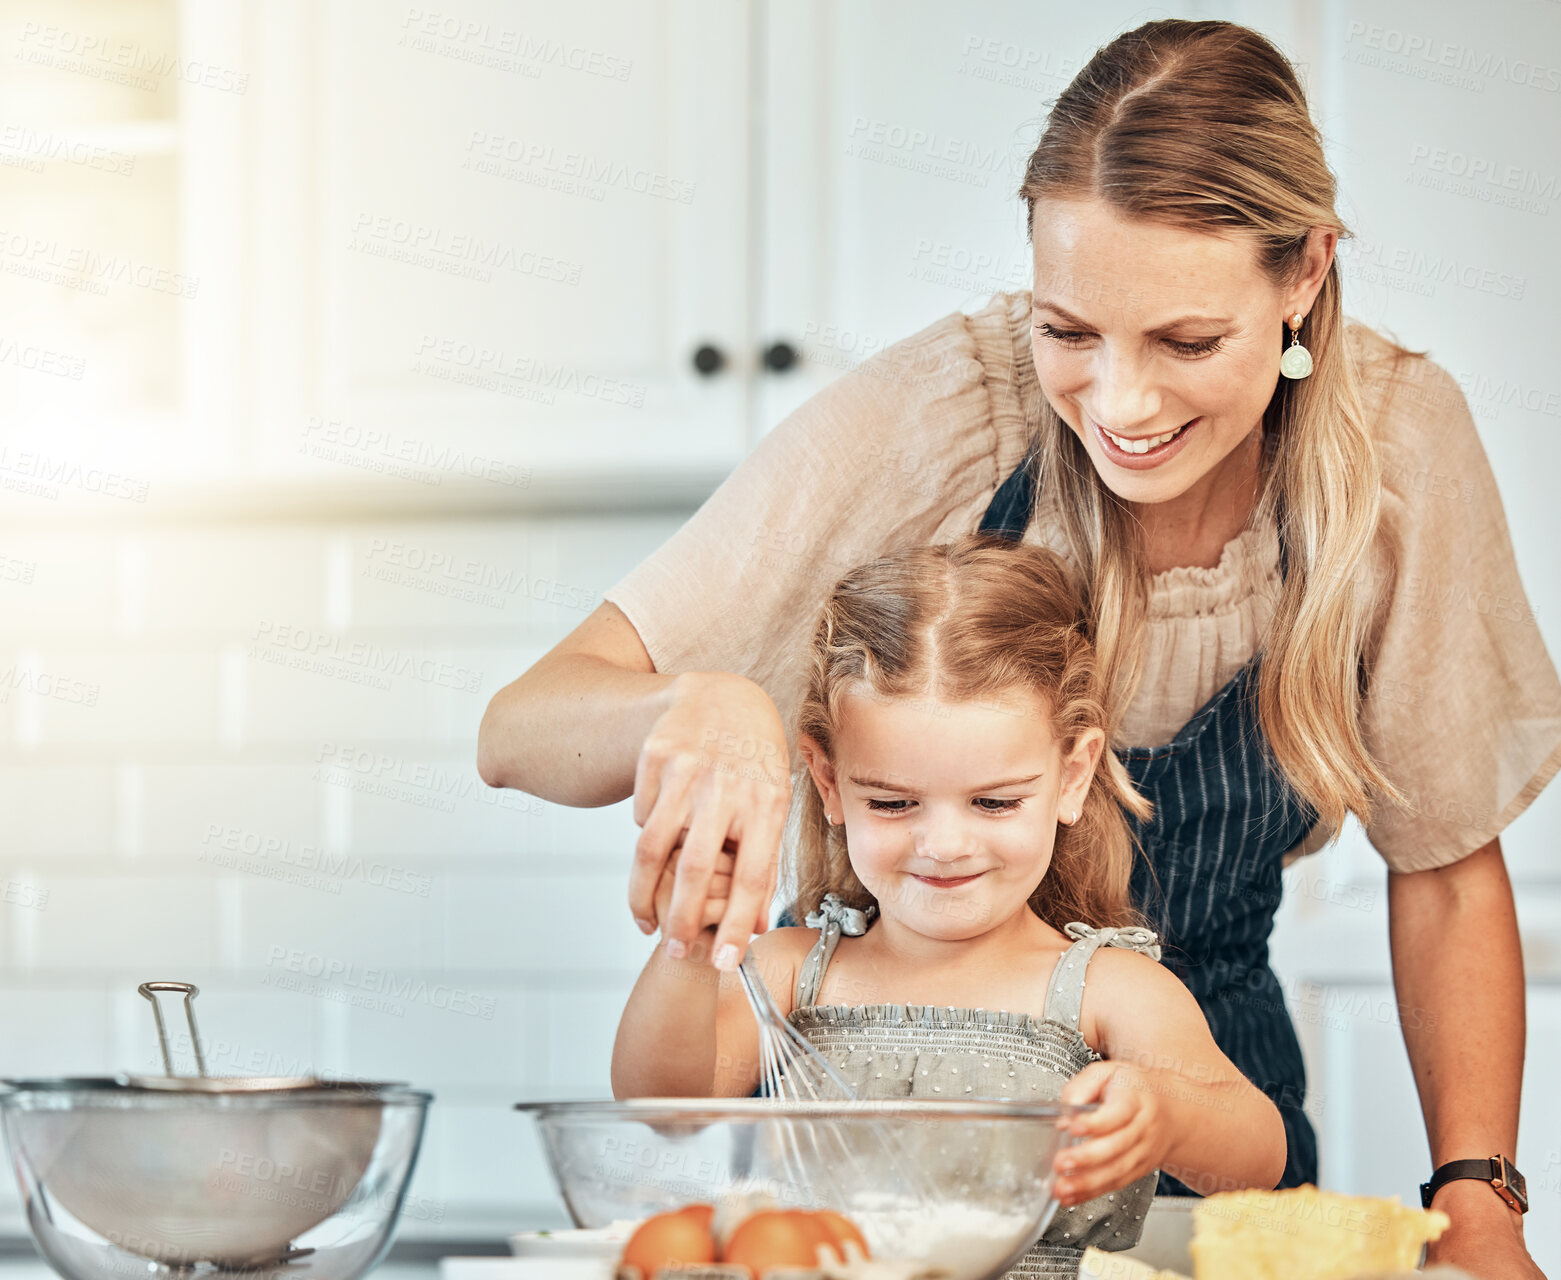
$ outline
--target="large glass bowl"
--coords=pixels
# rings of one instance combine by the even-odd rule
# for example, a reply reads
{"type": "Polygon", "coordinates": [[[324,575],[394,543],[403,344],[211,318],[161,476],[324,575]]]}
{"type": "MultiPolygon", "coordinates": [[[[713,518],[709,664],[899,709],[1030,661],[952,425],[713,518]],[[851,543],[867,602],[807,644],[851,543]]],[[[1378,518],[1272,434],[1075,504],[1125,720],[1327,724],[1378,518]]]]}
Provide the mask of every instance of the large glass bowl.
{"type": "Polygon", "coordinates": [[[0,1094],[0,1114],[30,1229],[44,1258],[67,1280],[185,1277],[195,1268],[327,1280],[356,1280],[387,1250],[419,1147],[430,1094],[400,1087],[317,1081],[311,1086],[224,1090],[218,1080],[181,1088],[135,1087],[122,1079],[11,1081],[0,1094]]]}
{"type": "Polygon", "coordinates": [[[640,1099],[627,1101],[522,1103],[516,1108],[534,1115],[560,1195],[577,1226],[600,1228],[697,1203],[715,1204],[719,1214],[764,1207],[835,1210],[851,1219],[862,1232],[876,1261],[905,1261],[907,1276],[923,1269],[952,1280],[987,1280],[1000,1275],[1039,1238],[1057,1207],[1052,1194],[1054,1156],[1073,1140],[1057,1128],[1060,1118],[1083,1109],[1055,1103],[884,1101],[813,1103],[757,1099],[640,1099]]]}

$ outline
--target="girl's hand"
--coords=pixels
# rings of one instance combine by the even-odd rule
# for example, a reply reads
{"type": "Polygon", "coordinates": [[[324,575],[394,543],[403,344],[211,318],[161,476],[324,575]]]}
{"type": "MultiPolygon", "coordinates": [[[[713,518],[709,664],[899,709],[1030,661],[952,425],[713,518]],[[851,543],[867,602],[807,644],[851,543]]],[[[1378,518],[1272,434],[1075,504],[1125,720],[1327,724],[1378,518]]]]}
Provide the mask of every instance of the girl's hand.
{"type": "MultiPolygon", "coordinates": [[[[712,954],[715,932],[725,913],[729,902],[732,871],[735,861],[731,848],[732,842],[728,841],[727,845],[717,857],[710,879],[698,936],[692,946],[688,957],[697,961],[709,960],[712,954]]],[[[655,903],[658,916],[663,922],[667,918],[675,891],[677,864],[682,853],[681,847],[671,855],[656,888],[655,903]]]]}
{"type": "Polygon", "coordinates": [[[1059,1100],[1071,1104],[1100,1103],[1097,1110],[1070,1117],[1061,1127],[1081,1141],[1064,1149],[1057,1155],[1055,1193],[1060,1204],[1068,1207],[1126,1186],[1161,1165],[1172,1141],[1168,1112],[1159,1090],[1165,1086],[1155,1074],[1120,1061],[1103,1061],[1091,1063],[1066,1083],[1059,1100]]]}
{"type": "Polygon", "coordinates": [[[661,926],[669,957],[683,959],[704,924],[713,876],[723,847],[735,848],[724,915],[720,919],[713,956],[719,968],[735,968],[753,933],[765,931],[774,892],[781,832],[791,800],[790,755],[780,715],[769,695],[756,682],[735,674],[696,672],[676,676],[670,703],[644,739],[636,771],[633,814],[643,829],[637,842],[629,886],[630,909],[646,934],[661,926]],[[657,902],[657,891],[674,848],[681,845],[671,899],[657,902]]]}

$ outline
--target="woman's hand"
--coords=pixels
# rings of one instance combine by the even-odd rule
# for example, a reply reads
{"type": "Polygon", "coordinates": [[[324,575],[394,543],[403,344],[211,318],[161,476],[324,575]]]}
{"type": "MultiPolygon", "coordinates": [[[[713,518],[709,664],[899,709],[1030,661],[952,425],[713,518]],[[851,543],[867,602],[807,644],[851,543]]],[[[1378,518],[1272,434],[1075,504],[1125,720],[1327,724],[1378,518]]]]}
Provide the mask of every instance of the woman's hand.
{"type": "Polygon", "coordinates": [[[1428,1245],[1427,1266],[1434,1264],[1458,1266],[1482,1280],[1544,1280],[1544,1275],[1527,1250],[1522,1233],[1522,1218],[1502,1201],[1488,1184],[1468,1178],[1445,1184],[1437,1193],[1432,1207],[1447,1212],[1452,1224],[1440,1239],[1428,1245]]]}
{"type": "Polygon", "coordinates": [[[642,746],[635,774],[634,820],[642,826],[629,883],[629,905],[643,932],[651,933],[660,925],[670,957],[683,958],[703,926],[712,883],[722,850],[735,850],[726,903],[714,941],[714,961],[720,969],[735,969],[753,933],[765,931],[775,887],[780,837],[790,803],[790,758],[783,725],[773,701],[758,683],[730,673],[692,672],[675,678],[670,706],[654,723],[642,746]],[[674,848],[680,847],[670,900],[657,903],[657,890],[674,848]]]}
{"type": "Polygon", "coordinates": [[[1071,1206],[1125,1186],[1162,1165],[1172,1143],[1170,1114],[1159,1091],[1165,1086],[1160,1073],[1146,1071],[1124,1062],[1102,1061],[1088,1065],[1065,1084],[1059,1099],[1068,1104],[1100,1103],[1095,1111],[1072,1116],[1059,1127],[1081,1141],[1060,1151],[1055,1162],[1057,1177],[1054,1192],[1061,1206],[1071,1206]]]}

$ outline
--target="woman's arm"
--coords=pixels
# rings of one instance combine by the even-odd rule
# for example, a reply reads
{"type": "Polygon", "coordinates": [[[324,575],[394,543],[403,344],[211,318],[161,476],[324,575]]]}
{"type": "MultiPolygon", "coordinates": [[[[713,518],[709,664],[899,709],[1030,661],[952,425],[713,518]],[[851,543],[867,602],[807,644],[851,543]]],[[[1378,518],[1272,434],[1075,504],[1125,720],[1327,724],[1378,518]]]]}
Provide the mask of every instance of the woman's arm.
{"type": "Polygon", "coordinates": [[[606,601],[520,677],[494,695],[483,718],[478,739],[478,771],[487,785],[521,790],[561,804],[590,808],[615,803],[631,795],[641,744],[670,701],[674,676],[658,674],[635,628],[617,606],[606,601]]]}
{"type": "Polygon", "coordinates": [[[1102,948],[1091,959],[1081,1028],[1106,1060],[1087,1067],[1066,1084],[1060,1098],[1069,1103],[1099,1102],[1099,1110],[1072,1119],[1068,1129],[1082,1141],[1059,1154],[1057,1194],[1063,1205],[1075,1204],[1128,1184],[1156,1167],[1203,1193],[1244,1187],[1274,1188],[1283,1173],[1288,1145],[1276,1106],[1237,1070],[1215,1043],[1197,1001],[1175,976],[1144,955],[1102,948]]]}
{"type": "MultiPolygon", "coordinates": [[[[1513,896],[1497,839],[1456,862],[1433,870],[1389,874],[1390,941],[1401,1024],[1425,1118],[1433,1168],[1449,1160],[1503,1155],[1515,1160],[1525,1040],[1524,974],[1513,896]]],[[[1452,1228],[1430,1248],[1430,1261],[1459,1264],[1478,1276],[1516,1280],[1543,1280],[1523,1243],[1522,1220],[1486,1183],[1462,1179],[1441,1187],[1433,1204],[1452,1218],[1452,1228]]]]}
{"type": "Polygon", "coordinates": [[[781,832],[790,801],[789,750],[779,714],[768,694],[754,681],[720,671],[659,675],[634,627],[616,606],[607,601],[526,673],[493,696],[480,728],[478,768],[485,783],[523,790],[569,806],[600,806],[634,795],[634,818],[642,827],[629,880],[629,908],[646,933],[663,926],[671,958],[686,954],[699,930],[713,867],[729,841],[739,855],[728,908],[716,941],[716,958],[725,968],[735,964],[753,933],[765,930],[774,890],[781,832]],[[683,844],[680,878],[665,917],[654,906],[655,889],[672,849],[683,844]]]}

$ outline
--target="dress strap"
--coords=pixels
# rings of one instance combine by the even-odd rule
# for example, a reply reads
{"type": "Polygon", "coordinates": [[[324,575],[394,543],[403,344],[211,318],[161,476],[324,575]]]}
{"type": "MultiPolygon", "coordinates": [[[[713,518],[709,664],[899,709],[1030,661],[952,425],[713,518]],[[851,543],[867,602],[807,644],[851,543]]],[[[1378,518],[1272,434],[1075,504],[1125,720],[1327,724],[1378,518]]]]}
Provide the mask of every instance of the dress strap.
{"type": "Polygon", "coordinates": [[[1102,946],[1114,946],[1138,951],[1157,961],[1162,957],[1158,936],[1153,930],[1135,926],[1122,928],[1108,927],[1097,929],[1081,922],[1070,922],[1064,927],[1066,935],[1076,940],[1058,959],[1049,985],[1042,1017],[1077,1029],[1079,1025],[1086,971],[1090,958],[1102,946]]]}
{"type": "Polygon", "coordinates": [[[815,1004],[825,972],[842,935],[859,936],[865,933],[876,911],[876,906],[870,906],[865,911],[849,907],[837,894],[828,893],[816,910],[807,914],[804,921],[808,927],[820,929],[820,936],[806,957],[799,972],[794,1007],[799,1009],[815,1004]]]}
{"type": "Polygon", "coordinates": [[[978,532],[1000,536],[1015,542],[1020,541],[1032,517],[1035,499],[1034,469],[1039,450],[1038,442],[1032,442],[1020,464],[998,487],[978,527],[978,532]]]}

